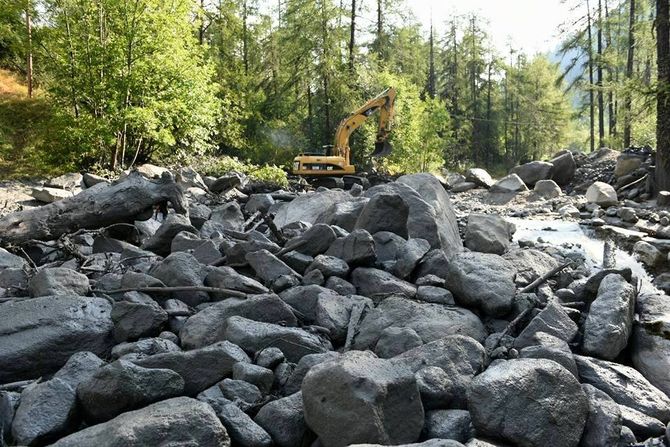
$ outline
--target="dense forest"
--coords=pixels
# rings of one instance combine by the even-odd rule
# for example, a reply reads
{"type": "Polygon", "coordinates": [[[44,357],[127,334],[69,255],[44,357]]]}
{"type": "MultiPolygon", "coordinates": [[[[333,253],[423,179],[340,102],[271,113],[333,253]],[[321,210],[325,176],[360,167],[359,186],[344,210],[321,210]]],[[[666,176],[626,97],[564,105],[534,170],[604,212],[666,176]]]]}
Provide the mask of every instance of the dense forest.
{"type": "MultiPolygon", "coordinates": [[[[657,85],[655,0],[567,0],[575,18],[560,29],[561,43],[552,54],[529,55],[511,46],[501,55],[487,34],[487,23],[476,15],[457,16],[427,28],[414,18],[403,0],[0,0],[0,65],[30,83],[28,95],[37,96],[43,131],[27,145],[44,163],[66,167],[99,166],[119,169],[148,159],[187,162],[205,155],[227,154],[258,163],[284,165],[300,150],[319,148],[331,142],[337,122],[349,112],[390,85],[398,89],[397,112],[392,138],[395,150],[382,166],[392,172],[409,172],[480,165],[502,169],[523,161],[538,159],[565,148],[589,151],[605,145],[617,149],[635,145],[655,145],[657,85]]],[[[367,164],[375,132],[374,123],[367,123],[352,139],[354,163],[367,164]]],[[[0,125],[0,144],[5,152],[14,149],[8,127],[0,125]]]]}

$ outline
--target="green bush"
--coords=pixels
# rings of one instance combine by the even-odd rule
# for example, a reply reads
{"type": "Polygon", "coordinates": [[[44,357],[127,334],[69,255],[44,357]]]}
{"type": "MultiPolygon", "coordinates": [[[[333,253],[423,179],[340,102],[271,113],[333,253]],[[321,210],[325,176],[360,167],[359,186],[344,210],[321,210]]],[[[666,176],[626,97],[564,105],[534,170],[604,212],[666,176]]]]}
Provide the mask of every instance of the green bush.
{"type": "Polygon", "coordinates": [[[199,157],[194,157],[179,165],[189,165],[202,175],[218,177],[232,171],[243,173],[255,180],[274,184],[280,187],[288,187],[288,181],[286,173],[282,168],[273,165],[269,165],[259,166],[246,161],[242,161],[235,157],[223,156],[203,156],[199,157]]]}

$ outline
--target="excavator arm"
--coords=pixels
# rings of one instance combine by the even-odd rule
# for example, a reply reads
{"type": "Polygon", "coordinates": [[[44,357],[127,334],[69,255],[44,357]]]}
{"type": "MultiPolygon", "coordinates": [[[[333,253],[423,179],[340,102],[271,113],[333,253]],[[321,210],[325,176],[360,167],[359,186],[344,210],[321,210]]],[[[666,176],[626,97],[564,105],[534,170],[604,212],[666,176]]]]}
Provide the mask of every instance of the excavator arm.
{"type": "Polygon", "coordinates": [[[391,128],[391,123],[395,112],[394,105],[396,94],[395,88],[388,88],[379,95],[369,101],[340,122],[336,131],[333,152],[334,155],[341,156],[346,160],[346,164],[350,164],[350,152],[349,141],[351,134],[367,120],[374,112],[379,111],[379,121],[377,135],[375,145],[375,150],[372,154],[373,157],[387,156],[391,153],[392,147],[387,141],[391,128]]]}

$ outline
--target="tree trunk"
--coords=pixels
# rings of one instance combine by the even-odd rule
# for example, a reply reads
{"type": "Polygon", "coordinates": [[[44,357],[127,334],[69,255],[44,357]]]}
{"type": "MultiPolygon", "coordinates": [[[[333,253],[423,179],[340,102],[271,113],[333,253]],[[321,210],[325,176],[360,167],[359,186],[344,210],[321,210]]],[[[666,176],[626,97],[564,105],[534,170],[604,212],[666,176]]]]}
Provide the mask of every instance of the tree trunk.
{"type": "Polygon", "coordinates": [[[658,77],[657,104],[657,141],[656,172],[656,182],[657,190],[670,190],[670,17],[668,0],[656,0],[656,9],[657,49],[658,77]]]}
{"type": "Polygon", "coordinates": [[[431,18],[430,32],[429,43],[429,69],[428,84],[427,88],[429,97],[435,99],[436,81],[435,67],[434,48],[434,36],[432,20],[431,18]]]}
{"type": "MultiPolygon", "coordinates": [[[[629,0],[629,30],[628,47],[626,71],[626,81],[630,82],[633,76],[634,64],[635,40],[635,35],[634,31],[636,14],[635,0],[629,0]]],[[[631,120],[632,96],[627,85],[625,92],[624,109],[624,120],[623,143],[624,148],[630,147],[631,143],[631,120]]]]}
{"type": "Polygon", "coordinates": [[[603,25],[602,16],[602,4],[601,0],[598,0],[598,21],[597,44],[597,82],[598,92],[597,96],[598,104],[598,131],[599,141],[598,139],[599,148],[604,146],[605,127],[604,124],[604,104],[603,81],[603,36],[602,29],[603,25]]]}
{"type": "Polygon", "coordinates": [[[380,59],[383,59],[384,52],[382,40],[383,27],[382,14],[382,0],[377,0],[377,23],[376,40],[377,52],[380,59]]]}
{"type": "Polygon", "coordinates": [[[590,151],[593,152],[595,147],[595,109],[593,88],[594,84],[593,67],[593,48],[591,12],[589,0],[586,0],[587,12],[587,17],[588,53],[589,87],[590,124],[590,151]]]}
{"type": "MultiPolygon", "coordinates": [[[[614,138],[617,134],[617,121],[615,111],[615,104],[613,87],[614,83],[614,79],[613,72],[617,71],[619,68],[610,64],[607,69],[607,75],[609,84],[608,89],[608,97],[607,101],[608,113],[608,135],[614,138]]],[[[608,0],[605,0],[604,4],[605,12],[605,23],[606,29],[605,40],[606,50],[610,50],[612,43],[612,34],[609,13],[608,0]]]]}
{"type": "Polygon", "coordinates": [[[355,31],[356,27],[355,23],[356,19],[356,0],[351,0],[351,5],[350,28],[349,53],[349,69],[353,74],[354,68],[354,59],[355,37],[355,31]]]}
{"type": "Polygon", "coordinates": [[[29,98],[33,98],[33,65],[32,42],[32,22],[29,8],[27,7],[25,11],[26,19],[27,41],[28,39],[27,52],[27,78],[28,94],[29,98]]]}
{"type": "Polygon", "coordinates": [[[198,12],[199,20],[200,20],[199,33],[199,44],[202,45],[204,44],[205,28],[205,21],[204,4],[205,0],[200,0],[200,8],[198,12]]]}
{"type": "Polygon", "coordinates": [[[10,214],[0,219],[0,232],[3,243],[21,244],[31,240],[51,240],[79,229],[96,229],[119,223],[132,223],[138,215],[150,210],[155,205],[169,201],[177,213],[185,214],[187,210],[187,203],[181,188],[170,175],[165,175],[159,180],[148,180],[135,171],[125,181],[112,185],[101,184],[83,191],[79,194],[47,205],[10,214]]]}
{"type": "Polygon", "coordinates": [[[248,57],[248,4],[247,0],[244,0],[243,5],[243,57],[244,71],[245,75],[248,75],[249,64],[248,57]]]}

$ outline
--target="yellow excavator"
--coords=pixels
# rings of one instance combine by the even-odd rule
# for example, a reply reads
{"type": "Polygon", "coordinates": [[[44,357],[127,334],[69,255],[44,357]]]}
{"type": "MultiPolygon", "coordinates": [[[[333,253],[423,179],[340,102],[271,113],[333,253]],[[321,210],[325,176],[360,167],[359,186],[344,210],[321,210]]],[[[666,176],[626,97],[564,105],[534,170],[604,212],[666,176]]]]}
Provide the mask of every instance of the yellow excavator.
{"type": "Polygon", "coordinates": [[[351,164],[349,140],[352,133],[366,121],[374,112],[379,111],[379,119],[378,130],[375,145],[375,149],[371,155],[373,157],[383,157],[389,155],[392,151],[392,146],[387,141],[389,135],[394,114],[394,103],[396,96],[396,89],[389,88],[353,112],[339,123],[335,134],[334,145],[325,147],[325,153],[302,153],[294,158],[292,174],[311,179],[323,177],[334,177],[351,176],[356,173],[355,167],[351,164]]]}

